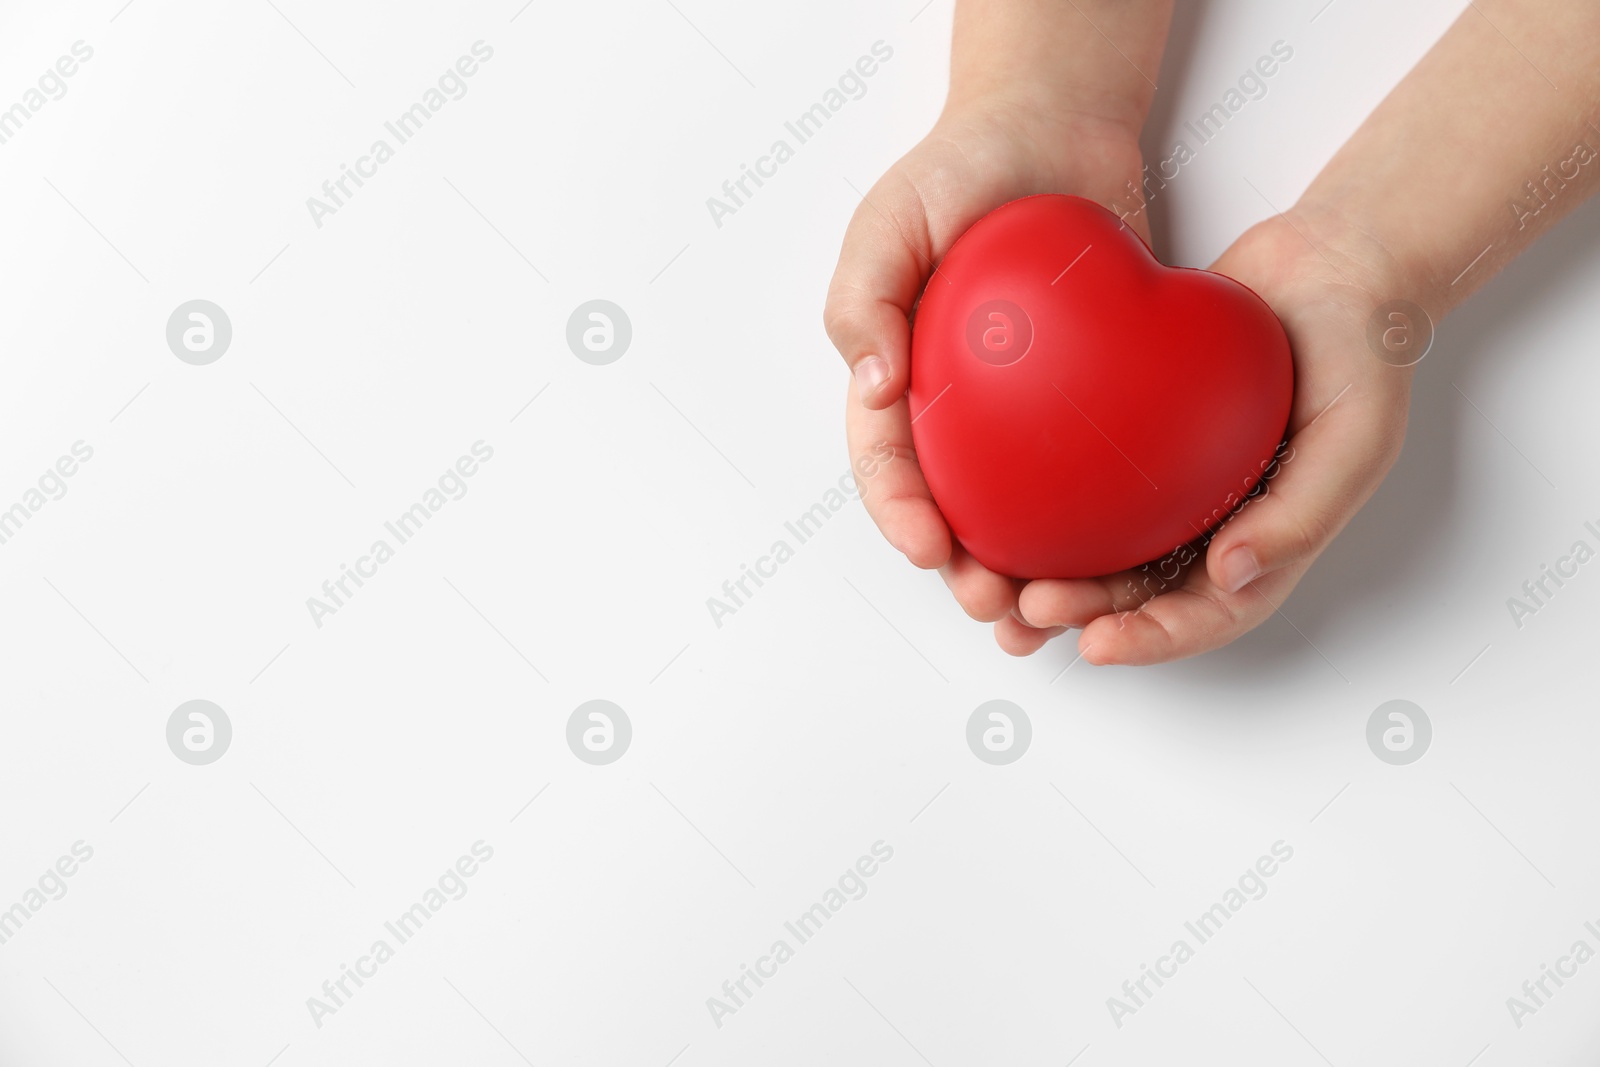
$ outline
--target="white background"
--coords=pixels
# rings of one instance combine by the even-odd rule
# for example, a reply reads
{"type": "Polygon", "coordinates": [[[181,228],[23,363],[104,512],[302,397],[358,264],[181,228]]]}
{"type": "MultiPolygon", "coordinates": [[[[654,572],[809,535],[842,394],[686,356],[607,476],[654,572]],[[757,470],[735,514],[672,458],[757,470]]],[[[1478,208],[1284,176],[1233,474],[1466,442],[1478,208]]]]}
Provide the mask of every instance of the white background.
{"type": "MultiPolygon", "coordinates": [[[[1600,921],[1594,658],[1600,563],[1586,569],[1519,630],[1505,602],[1600,519],[1594,412],[1600,213],[1591,204],[1447,323],[1419,372],[1408,448],[1388,482],[1273,620],[1220,653],[1152,670],[1075,667],[1070,640],[1014,662],[953,604],[938,578],[905,565],[852,502],[719,629],[705,603],[843,475],[842,367],[820,331],[820,304],[855,197],[927,129],[942,102],[950,2],[741,4],[726,0],[429,4],[110,1],[5,7],[0,106],[11,105],[78,39],[95,55],[0,152],[0,508],[12,505],[80,438],[95,454],[0,551],[3,738],[0,742],[0,908],[12,906],[79,839],[94,855],[0,950],[0,1064],[25,1065],[644,1064],[1338,1064],[1575,1064],[1599,1054],[1600,962],[1589,965],[1519,1031],[1504,1002],[1600,921]],[[495,56],[344,208],[315,227],[304,204],[480,38],[495,56]],[[704,204],[881,39],[895,52],[856,99],[720,229],[704,204]],[[316,627],[305,603],[480,439],[495,456],[345,607],[316,627]],[[1139,1013],[1115,1027],[1106,1003],[1280,839],[1295,856],[1139,1013]],[[879,839],[894,858],[735,1015],[714,1026],[706,1004],[879,839]],[[481,838],[495,857],[320,1028],[305,1004],[481,838]],[[209,367],[180,363],[165,345],[168,314],[194,297],[218,302],[233,321],[233,346],[209,367]],[[968,714],[995,697],[1026,708],[1035,739],[1019,763],[986,766],[965,745],[968,714]],[[1390,767],[1366,748],[1367,717],[1393,697],[1424,707],[1436,734],[1420,763],[1390,767]],[[567,315],[593,297],[625,307],[635,335],[622,360],[591,367],[566,349],[567,315]],[[590,767],[565,745],[568,714],[593,697],[621,704],[635,733],[618,763],[590,767]],[[196,697],[225,708],[235,736],[220,762],[190,767],[166,747],[168,715],[196,697]]],[[[1459,1],[1187,4],[1175,29],[1148,147],[1158,153],[1279,39],[1295,57],[1165,192],[1154,210],[1169,261],[1202,266],[1269,206],[1284,206],[1457,14],[1459,1]]],[[[1420,164],[1410,191],[1452,179],[1420,164]]]]}

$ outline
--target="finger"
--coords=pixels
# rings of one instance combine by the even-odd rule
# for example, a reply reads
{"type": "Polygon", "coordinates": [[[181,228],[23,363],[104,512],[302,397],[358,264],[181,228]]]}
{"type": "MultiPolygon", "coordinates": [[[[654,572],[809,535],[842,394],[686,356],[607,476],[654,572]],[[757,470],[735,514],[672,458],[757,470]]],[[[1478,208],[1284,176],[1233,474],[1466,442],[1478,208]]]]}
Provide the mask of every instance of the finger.
{"type": "Polygon", "coordinates": [[[1013,656],[1022,657],[1035,653],[1050,640],[1065,632],[1065,627],[1034,628],[1019,620],[1013,615],[1009,614],[995,622],[995,638],[1002,650],[1013,656]]]}
{"type": "Polygon", "coordinates": [[[1226,645],[1272,616],[1279,602],[1286,598],[1306,568],[1300,566],[1274,573],[1231,595],[1216,588],[1203,573],[1195,572],[1183,587],[1154,597],[1134,610],[1099,617],[1084,627],[1079,639],[1080,655],[1093,664],[1147,665],[1191,657],[1226,645]]]}
{"type": "Polygon", "coordinates": [[[847,394],[846,431],[853,472],[865,508],[888,542],[919,568],[930,569],[944,566],[951,558],[953,542],[948,526],[934,502],[916,460],[911,431],[907,399],[902,396],[890,407],[871,411],[859,403],[853,380],[847,394]]]}
{"type": "Polygon", "coordinates": [[[1060,626],[1081,628],[1100,616],[1136,608],[1150,598],[1178,584],[1178,572],[1158,563],[1101,577],[1081,579],[1039,579],[1029,582],[1021,591],[1018,602],[1020,618],[1032,627],[1060,626]]]}
{"type": "Polygon", "coordinates": [[[1207,555],[1207,571],[1212,583],[1225,592],[1236,592],[1263,575],[1314,560],[1374,492],[1396,457],[1404,430],[1403,413],[1388,425],[1380,408],[1364,406],[1359,395],[1360,385],[1356,386],[1291,439],[1288,448],[1264,476],[1265,492],[1248,500],[1212,539],[1207,555]]]}
{"type": "Polygon", "coordinates": [[[973,619],[983,622],[993,622],[1010,615],[1017,605],[1017,583],[1012,579],[987,569],[958,543],[953,546],[950,559],[939,571],[960,605],[973,619]]]}
{"type": "Polygon", "coordinates": [[[932,252],[925,207],[913,184],[898,169],[885,176],[861,200],[848,227],[825,305],[824,321],[828,336],[850,367],[862,402],[871,409],[882,409],[904,394],[910,383],[910,311],[932,268],[932,252]]]}

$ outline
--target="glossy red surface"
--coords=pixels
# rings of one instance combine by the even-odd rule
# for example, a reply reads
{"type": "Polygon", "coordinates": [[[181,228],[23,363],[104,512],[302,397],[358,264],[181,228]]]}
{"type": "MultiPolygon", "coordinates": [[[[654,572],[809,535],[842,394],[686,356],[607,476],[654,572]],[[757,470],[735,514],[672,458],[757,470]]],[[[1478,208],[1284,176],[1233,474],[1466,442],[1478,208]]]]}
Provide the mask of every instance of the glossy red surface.
{"type": "Polygon", "coordinates": [[[1043,195],[1010,202],[984,217],[963,235],[936,268],[915,311],[910,402],[914,443],[932,495],[961,543],[988,568],[1015,577],[1087,577],[1107,574],[1159,558],[1216,526],[1268,468],[1285,431],[1294,381],[1288,338],[1270,307],[1243,285],[1213,272],[1163,266],[1135,233],[1103,207],[1078,197],[1043,195]]]}

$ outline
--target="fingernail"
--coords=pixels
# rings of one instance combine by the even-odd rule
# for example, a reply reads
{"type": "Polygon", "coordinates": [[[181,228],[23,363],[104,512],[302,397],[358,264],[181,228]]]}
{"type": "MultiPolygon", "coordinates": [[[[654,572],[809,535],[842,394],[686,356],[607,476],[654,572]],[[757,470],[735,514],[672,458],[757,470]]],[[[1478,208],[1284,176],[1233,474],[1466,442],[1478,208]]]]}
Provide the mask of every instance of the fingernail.
{"type": "Polygon", "coordinates": [[[1221,565],[1222,586],[1226,592],[1232,593],[1237,592],[1261,574],[1261,568],[1252,550],[1247,546],[1240,546],[1229,550],[1222,558],[1221,565]]]}
{"type": "Polygon", "coordinates": [[[890,370],[885,360],[873,354],[858,362],[854,370],[859,395],[863,401],[869,398],[890,378],[890,370]]]}

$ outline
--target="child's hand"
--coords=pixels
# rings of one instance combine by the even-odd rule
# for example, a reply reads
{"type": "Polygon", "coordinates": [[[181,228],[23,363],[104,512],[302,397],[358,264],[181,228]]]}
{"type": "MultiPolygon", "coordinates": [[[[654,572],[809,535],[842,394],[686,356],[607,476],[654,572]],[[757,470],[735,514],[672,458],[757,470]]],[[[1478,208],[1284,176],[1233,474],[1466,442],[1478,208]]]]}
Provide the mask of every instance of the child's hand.
{"type": "Polygon", "coordinates": [[[1019,595],[1019,615],[1044,629],[1030,629],[1014,618],[1000,621],[996,637],[1007,650],[1023,655],[1040,647],[1059,625],[1082,626],[1080,653],[1092,663],[1153,663],[1195,654],[1227,643],[1266,619],[1379,484],[1398,454],[1405,426],[1411,371],[1391,366],[1367,346],[1367,322],[1380,305],[1399,298],[1421,306],[1437,321],[1600,186],[1594,105],[1600,94],[1594,42],[1600,39],[1600,9],[1590,0],[1498,0],[1473,4],[1346,144],[1289,213],[1249,230],[1215,265],[1264,297],[1283,321],[1293,347],[1297,380],[1289,430],[1292,448],[1265,496],[1250,502],[1218,532],[1202,557],[1165,589],[1138,571],[1094,580],[1032,582],[1019,595]],[[1420,184],[1409,179],[1419,166],[1460,180],[1420,184]]]}
{"type": "MultiPolygon", "coordinates": [[[[910,311],[936,263],[972,223],[1004,203],[1041,192],[1065,192],[1106,202],[1140,174],[1138,131],[1089,118],[1028,116],[1018,107],[998,102],[948,112],[931,134],[870,188],[851,221],[827,300],[827,333],[854,372],[844,420],[851,456],[882,456],[884,444],[895,450],[893,460],[874,464],[875,474],[861,483],[862,499],[886,539],[918,566],[939,569],[967,614],[988,623],[1009,615],[1016,604],[1017,583],[988,570],[956,544],[917,467],[905,394],[910,384],[910,311]]],[[[1144,226],[1143,214],[1129,223],[1144,226]]]]}
{"type": "Polygon", "coordinates": [[[1366,342],[1367,321],[1378,304],[1413,291],[1377,243],[1330,221],[1281,215],[1249,230],[1212,268],[1249,286],[1275,310],[1286,328],[1295,358],[1295,392],[1288,430],[1289,444],[1264,493],[1245,503],[1204,548],[1198,541],[1168,563],[1095,579],[1033,580],[1020,592],[1019,616],[999,620],[995,636],[1006,652],[1032,654],[1064,626],[1082,629],[1079,653],[1091,663],[1150,664],[1194,655],[1226,644],[1269,618],[1321,552],[1372,494],[1397,458],[1404,434],[1412,372],[1380,360],[1366,342]]]}
{"type": "Polygon", "coordinates": [[[1143,181],[1138,138],[1152,99],[1174,0],[957,0],[954,18],[950,89],[945,111],[933,131],[865,194],[846,234],[824,314],[829,335],[853,372],[846,419],[850,452],[856,467],[865,505],[886,538],[920,568],[939,568],[967,613],[988,622],[1014,612],[1019,583],[986,570],[956,545],[924,482],[913,449],[907,399],[910,362],[910,312],[934,266],[963,232],[986,213],[1017,197],[1048,192],[1076,194],[1108,206],[1143,181]]]}
{"type": "MultiPolygon", "coordinates": [[[[1403,440],[1411,371],[1389,365],[1367,346],[1367,323],[1379,305],[1398,298],[1420,305],[1437,321],[1600,187],[1594,108],[1600,89],[1592,42],[1600,38],[1600,11],[1591,0],[1495,0],[1493,17],[1516,31],[1520,47],[1474,3],[1328,164],[1293,211],[1249,230],[1214,266],[1261,294],[1283,320],[1293,348],[1297,376],[1288,450],[1263,495],[1246,504],[1178,574],[1165,565],[1094,579],[1018,582],[989,572],[955,545],[915,462],[905,392],[909,379],[909,312],[933,265],[966,227],[1005,201],[1037,192],[1075,193],[1108,206],[1141,180],[1136,134],[1148,111],[1172,0],[958,0],[951,102],[934,133],[870,191],[851,225],[827,304],[828,331],[855,374],[846,415],[852,457],[867,457],[863,500],[888,540],[920,567],[939,567],[968,614],[997,622],[997,640],[1013,654],[1030,654],[1066,627],[1084,627],[1079,649],[1090,662],[1154,663],[1222,646],[1267,618],[1388,473],[1403,440]],[[1418,184],[1419,168],[1460,180],[1418,184]]],[[[1127,221],[1145,236],[1141,215],[1127,221]]]]}
{"type": "MultiPolygon", "coordinates": [[[[1141,165],[1136,128],[1076,114],[1046,118],[1027,105],[991,101],[949,109],[933,131],[864,195],[847,232],[824,312],[828,334],[854,373],[845,418],[851,457],[882,456],[886,444],[895,456],[861,484],[863,503],[889,542],[919,567],[939,569],[962,607],[977,620],[992,621],[1008,616],[1016,608],[1018,583],[987,570],[954,542],[917,466],[906,394],[910,379],[910,313],[934,266],[968,227],[994,208],[1019,197],[1046,192],[1077,194],[1107,204],[1139,177],[1141,165]]],[[[1128,221],[1148,240],[1142,213],[1128,221]]]]}

